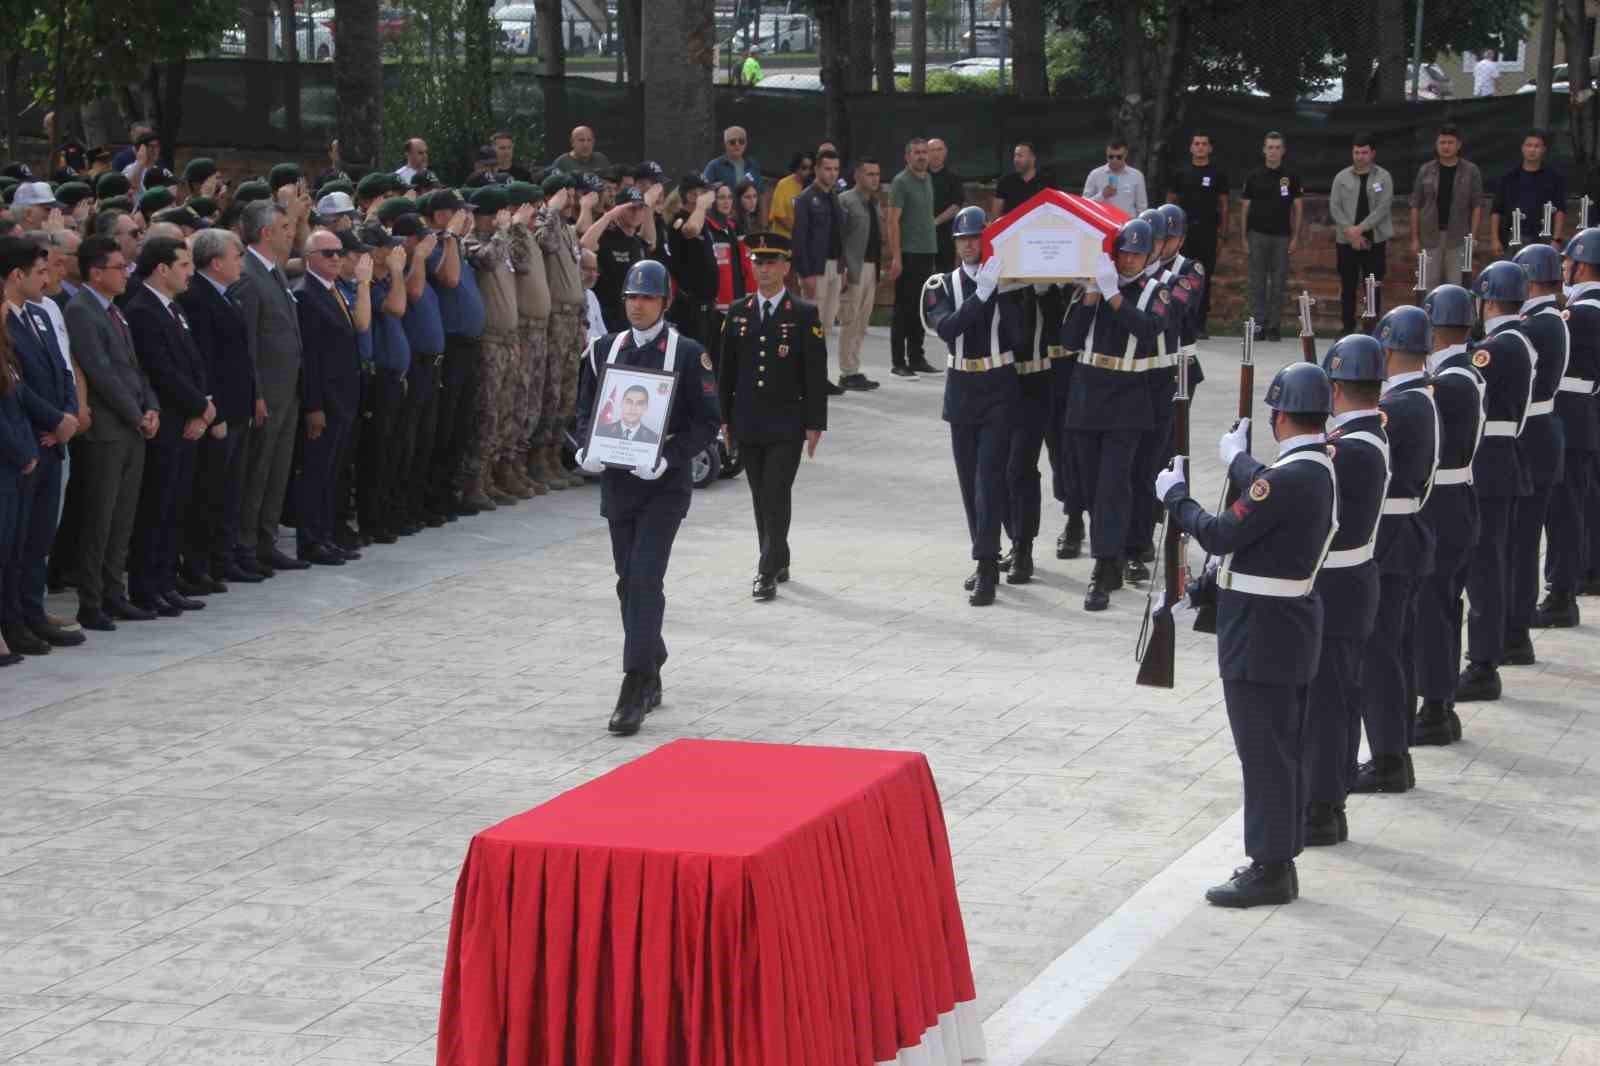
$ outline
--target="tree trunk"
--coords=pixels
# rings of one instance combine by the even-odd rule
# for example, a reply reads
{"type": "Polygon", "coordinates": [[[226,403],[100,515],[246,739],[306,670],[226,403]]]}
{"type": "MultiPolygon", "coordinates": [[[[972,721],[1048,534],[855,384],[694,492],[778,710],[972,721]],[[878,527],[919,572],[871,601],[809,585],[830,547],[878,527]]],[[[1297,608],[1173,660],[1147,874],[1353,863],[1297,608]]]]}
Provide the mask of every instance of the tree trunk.
{"type": "Polygon", "coordinates": [[[1405,0],[1377,0],[1377,80],[1376,103],[1402,102],[1405,98],[1408,61],[1406,51],[1408,35],[1406,23],[1405,0]]]}
{"type": "Polygon", "coordinates": [[[1341,79],[1342,101],[1346,103],[1359,104],[1368,102],[1376,51],[1376,8],[1374,0],[1352,0],[1353,5],[1349,12],[1345,33],[1345,64],[1341,79]]]}
{"type": "Polygon", "coordinates": [[[911,73],[911,88],[913,92],[921,93],[926,91],[927,43],[927,0],[911,0],[911,48],[912,52],[911,73]]]}
{"type": "Polygon", "coordinates": [[[716,143],[713,84],[716,44],[713,0],[651,0],[644,8],[644,39],[651,42],[643,57],[644,107],[644,157],[661,163],[670,174],[699,169],[713,152],[716,143]]]}
{"type": "Polygon", "coordinates": [[[1168,174],[1174,165],[1166,150],[1181,118],[1183,87],[1187,84],[1191,33],[1191,16],[1189,0],[1173,0],[1169,5],[1157,81],[1157,92],[1152,123],[1150,151],[1146,155],[1146,177],[1149,188],[1165,188],[1168,184],[1168,174]]]}
{"type": "Polygon", "coordinates": [[[245,42],[245,58],[255,60],[268,60],[270,55],[271,0],[248,0],[244,20],[245,42]]]}
{"type": "Polygon", "coordinates": [[[17,51],[8,51],[5,56],[4,67],[5,93],[6,108],[5,113],[5,137],[8,156],[14,157],[17,153],[18,134],[17,117],[20,110],[19,103],[19,92],[21,53],[17,51]]]}
{"type": "Polygon", "coordinates": [[[163,76],[160,83],[158,124],[156,128],[161,140],[163,164],[171,168],[175,163],[181,142],[187,58],[179,58],[161,65],[163,76]]]}
{"type": "Polygon", "coordinates": [[[377,29],[379,8],[378,0],[335,0],[335,36],[339,60],[333,65],[337,112],[337,132],[341,156],[347,165],[376,166],[383,137],[383,95],[381,46],[377,29]]]}
{"type": "Polygon", "coordinates": [[[299,62],[299,51],[298,40],[295,32],[296,26],[294,0],[279,0],[279,23],[280,37],[279,46],[282,60],[289,63],[299,62]]]}
{"type": "Polygon", "coordinates": [[[620,19],[626,56],[626,72],[627,82],[631,85],[637,85],[641,83],[642,45],[642,0],[621,0],[620,19]]]}
{"type": "Polygon", "coordinates": [[[1549,128],[1551,106],[1555,36],[1560,13],[1558,0],[1541,0],[1540,31],[1536,64],[1536,94],[1534,112],[1534,127],[1549,128]]]}
{"type": "Polygon", "coordinates": [[[548,77],[565,77],[565,54],[562,19],[562,6],[560,0],[536,0],[537,28],[540,64],[540,73],[548,77]]]}
{"type": "Polygon", "coordinates": [[[895,30],[892,0],[873,0],[873,49],[878,91],[882,93],[893,93],[897,87],[895,81],[895,30]]]}
{"type": "MultiPolygon", "coordinates": [[[[1592,98],[1591,81],[1587,64],[1568,60],[1569,81],[1568,105],[1571,109],[1569,120],[1575,167],[1578,173],[1586,176],[1595,160],[1595,125],[1587,119],[1596,105],[1592,98]]],[[[1592,41],[1586,21],[1585,0],[1562,0],[1563,14],[1561,27],[1565,54],[1569,57],[1592,55],[1592,41]]]]}
{"type": "Polygon", "coordinates": [[[467,112],[482,124],[481,134],[485,135],[492,130],[494,120],[493,91],[494,75],[493,70],[494,44],[491,34],[497,30],[497,25],[490,16],[490,0],[465,0],[462,10],[465,63],[461,75],[465,80],[465,101],[467,112]]]}
{"type": "Polygon", "coordinates": [[[849,24],[847,38],[847,79],[850,92],[870,92],[872,88],[873,64],[873,10],[874,0],[849,0],[849,24]]]}
{"type": "Polygon", "coordinates": [[[1045,18],[1042,0],[1009,0],[1012,24],[1011,30],[1014,92],[1023,96],[1043,96],[1047,94],[1045,60],[1045,18]]]}
{"type": "Polygon", "coordinates": [[[969,58],[977,57],[977,36],[978,0],[967,0],[968,20],[968,26],[969,32],[967,53],[969,58]]]}
{"type": "Polygon", "coordinates": [[[845,100],[848,89],[846,40],[848,0],[819,0],[816,6],[820,71],[824,89],[825,121],[825,137],[837,145],[843,155],[848,156],[849,135],[845,100]]]}
{"type": "Polygon", "coordinates": [[[1114,129],[1128,144],[1131,156],[1144,165],[1143,158],[1134,154],[1146,146],[1145,98],[1143,92],[1142,54],[1145,50],[1142,26],[1142,0],[1125,0],[1120,8],[1120,20],[1122,52],[1120,80],[1121,98],[1114,120],[1114,129]]]}

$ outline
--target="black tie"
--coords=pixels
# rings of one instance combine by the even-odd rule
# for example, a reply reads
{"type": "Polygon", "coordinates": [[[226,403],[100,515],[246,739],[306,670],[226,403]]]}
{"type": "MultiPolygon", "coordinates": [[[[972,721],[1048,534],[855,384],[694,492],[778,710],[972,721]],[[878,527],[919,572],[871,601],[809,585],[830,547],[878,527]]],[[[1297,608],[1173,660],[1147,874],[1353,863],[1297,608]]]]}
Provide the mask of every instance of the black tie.
{"type": "Polygon", "coordinates": [[[19,315],[19,317],[27,327],[34,339],[37,345],[42,349],[46,347],[42,337],[30,314],[24,310],[19,315]]]}
{"type": "Polygon", "coordinates": [[[764,299],[761,302],[762,311],[761,318],[761,323],[764,328],[772,312],[771,302],[764,299]]]}

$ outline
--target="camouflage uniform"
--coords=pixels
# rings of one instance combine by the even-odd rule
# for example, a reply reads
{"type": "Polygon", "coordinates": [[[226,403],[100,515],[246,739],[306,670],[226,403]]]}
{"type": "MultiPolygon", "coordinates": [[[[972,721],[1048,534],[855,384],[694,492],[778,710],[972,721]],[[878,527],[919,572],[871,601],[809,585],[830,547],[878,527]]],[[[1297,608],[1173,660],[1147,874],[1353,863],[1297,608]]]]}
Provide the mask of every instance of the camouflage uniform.
{"type": "Polygon", "coordinates": [[[475,271],[485,310],[485,331],[482,338],[483,357],[475,406],[477,418],[477,439],[463,460],[463,472],[467,479],[491,472],[494,466],[509,459],[504,453],[505,434],[511,420],[514,395],[509,383],[517,358],[517,303],[511,259],[512,238],[508,231],[496,229],[486,236],[474,230],[463,239],[463,256],[475,271]]]}
{"type": "Polygon", "coordinates": [[[554,411],[547,405],[542,409],[538,441],[545,445],[558,445],[575,410],[579,360],[586,347],[586,302],[580,269],[580,249],[574,229],[561,213],[546,208],[539,215],[538,242],[543,252],[552,304],[547,335],[547,354],[550,377],[559,379],[559,388],[545,387],[546,401],[554,394],[559,399],[554,411]]]}
{"type": "Polygon", "coordinates": [[[509,438],[513,455],[532,446],[541,427],[542,411],[559,409],[560,379],[550,376],[547,355],[547,335],[551,310],[551,299],[544,258],[533,231],[520,223],[512,226],[512,264],[516,282],[519,355],[515,383],[514,416],[509,438]]]}

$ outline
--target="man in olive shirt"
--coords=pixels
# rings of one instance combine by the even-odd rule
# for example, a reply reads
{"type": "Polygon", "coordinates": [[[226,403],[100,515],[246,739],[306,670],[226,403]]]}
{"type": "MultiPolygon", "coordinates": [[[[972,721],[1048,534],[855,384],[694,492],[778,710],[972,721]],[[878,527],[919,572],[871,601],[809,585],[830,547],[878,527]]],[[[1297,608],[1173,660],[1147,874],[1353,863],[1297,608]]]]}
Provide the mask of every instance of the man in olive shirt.
{"type": "Polygon", "coordinates": [[[965,190],[963,181],[947,167],[948,146],[942,139],[929,139],[929,171],[934,187],[934,205],[937,242],[936,266],[939,271],[951,271],[955,265],[955,251],[951,227],[954,216],[965,203],[965,190]]]}
{"type": "Polygon", "coordinates": [[[905,152],[906,167],[892,180],[886,232],[891,244],[889,278],[895,281],[895,300],[891,331],[892,374],[902,377],[914,377],[917,372],[939,373],[925,358],[920,303],[923,286],[936,269],[937,241],[934,219],[934,186],[929,170],[928,141],[920,136],[909,140],[905,152]]]}

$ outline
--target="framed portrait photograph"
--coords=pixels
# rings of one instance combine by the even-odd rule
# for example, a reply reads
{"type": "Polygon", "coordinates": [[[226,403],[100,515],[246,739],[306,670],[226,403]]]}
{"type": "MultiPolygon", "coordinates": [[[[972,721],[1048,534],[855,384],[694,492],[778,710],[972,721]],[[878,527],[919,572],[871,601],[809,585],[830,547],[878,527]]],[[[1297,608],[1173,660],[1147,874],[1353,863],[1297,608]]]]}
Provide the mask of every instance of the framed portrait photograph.
{"type": "Polygon", "coordinates": [[[658,461],[666,434],[666,422],[677,383],[677,373],[612,364],[604,368],[588,439],[585,443],[587,456],[608,466],[622,468],[641,466],[653,467],[658,461]]]}

